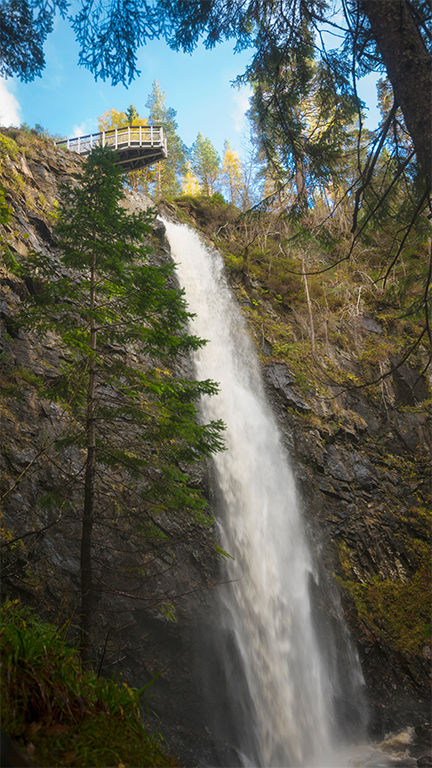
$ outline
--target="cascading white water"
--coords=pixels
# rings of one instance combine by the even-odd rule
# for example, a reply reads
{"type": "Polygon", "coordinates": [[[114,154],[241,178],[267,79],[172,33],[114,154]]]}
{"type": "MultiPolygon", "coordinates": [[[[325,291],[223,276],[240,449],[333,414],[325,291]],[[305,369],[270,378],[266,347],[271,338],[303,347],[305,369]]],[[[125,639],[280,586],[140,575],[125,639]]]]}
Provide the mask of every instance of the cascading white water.
{"type": "Polygon", "coordinates": [[[195,357],[198,379],[212,378],[221,384],[219,394],[202,402],[204,419],[222,418],[228,428],[225,435],[227,450],[215,456],[216,473],[226,512],[223,524],[223,546],[233,557],[228,566],[232,583],[225,601],[224,621],[230,624],[235,634],[255,712],[253,729],[259,757],[247,755],[247,735],[243,746],[249,765],[254,760],[267,768],[279,766],[333,766],[331,735],[333,724],[332,687],[321,659],[313,629],[308,588],[312,567],[300,518],[293,475],[273,417],[266,401],[257,360],[240,312],[225,281],[222,260],[218,253],[207,249],[196,234],[185,226],[164,221],[179,280],[185,292],[190,311],[196,314],[192,324],[192,332],[210,341],[195,357]]]}

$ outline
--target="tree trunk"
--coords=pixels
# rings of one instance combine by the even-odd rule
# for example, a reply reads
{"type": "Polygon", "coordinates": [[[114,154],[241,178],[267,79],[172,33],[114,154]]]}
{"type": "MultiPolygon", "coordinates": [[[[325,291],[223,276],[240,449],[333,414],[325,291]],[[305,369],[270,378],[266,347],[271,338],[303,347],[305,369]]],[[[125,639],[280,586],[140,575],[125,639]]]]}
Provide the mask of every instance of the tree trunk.
{"type": "Polygon", "coordinates": [[[418,161],[424,172],[428,186],[431,187],[432,167],[432,112],[431,108],[432,78],[431,59],[411,14],[407,0],[360,0],[360,7],[369,20],[373,35],[381,55],[394,91],[395,98],[403,113],[407,128],[412,138],[418,161]]]}
{"type": "Polygon", "coordinates": [[[303,159],[302,158],[294,157],[295,167],[295,181],[297,193],[297,200],[300,212],[306,213],[308,209],[308,201],[306,183],[303,159]]]}
{"type": "MultiPolygon", "coordinates": [[[[87,440],[87,456],[85,472],[80,564],[81,572],[81,660],[88,665],[91,656],[93,592],[92,585],[92,564],[91,553],[96,463],[95,395],[96,385],[95,376],[96,362],[94,356],[89,355],[89,380],[87,394],[86,428],[87,440]]],[[[92,353],[96,351],[97,343],[97,332],[93,312],[95,305],[95,284],[96,280],[95,267],[95,255],[93,254],[91,270],[90,305],[90,345],[92,353]]]]}
{"type": "Polygon", "coordinates": [[[158,197],[160,200],[161,196],[161,164],[159,161],[157,164],[157,181],[158,197]]]}
{"type": "Polygon", "coordinates": [[[304,256],[302,254],[302,275],[304,280],[306,296],[309,315],[310,323],[311,336],[312,354],[315,355],[315,337],[313,315],[312,304],[310,298],[306,273],[304,256]]]}

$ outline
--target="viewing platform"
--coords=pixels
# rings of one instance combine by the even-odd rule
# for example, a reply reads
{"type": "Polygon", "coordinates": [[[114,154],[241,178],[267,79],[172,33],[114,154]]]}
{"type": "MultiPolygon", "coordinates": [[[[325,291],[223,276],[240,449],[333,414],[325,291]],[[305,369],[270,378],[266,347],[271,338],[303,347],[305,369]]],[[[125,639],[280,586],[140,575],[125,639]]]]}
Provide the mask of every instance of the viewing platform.
{"type": "Polygon", "coordinates": [[[162,126],[127,126],[55,142],[57,146],[65,146],[70,150],[84,156],[88,155],[96,145],[106,146],[118,152],[118,160],[115,164],[120,166],[127,172],[143,169],[167,157],[167,141],[164,137],[162,126]]]}

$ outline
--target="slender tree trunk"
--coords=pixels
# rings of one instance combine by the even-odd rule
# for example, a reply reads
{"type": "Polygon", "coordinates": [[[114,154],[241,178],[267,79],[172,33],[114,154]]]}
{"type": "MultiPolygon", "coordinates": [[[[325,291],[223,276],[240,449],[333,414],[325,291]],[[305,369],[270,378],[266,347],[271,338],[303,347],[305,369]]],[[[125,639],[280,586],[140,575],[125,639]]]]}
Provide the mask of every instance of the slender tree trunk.
{"type": "MultiPolygon", "coordinates": [[[[83,663],[89,664],[91,655],[93,594],[92,583],[92,561],[91,552],[95,485],[96,455],[95,399],[96,381],[95,382],[96,364],[94,356],[89,355],[89,380],[87,394],[86,428],[87,440],[87,455],[84,485],[84,503],[83,508],[80,563],[81,571],[81,656],[83,663]]],[[[97,331],[93,311],[95,307],[95,293],[96,271],[95,255],[93,253],[91,271],[90,304],[90,343],[91,351],[95,353],[97,346],[97,331]]]]}
{"type": "Polygon", "coordinates": [[[159,161],[157,164],[157,182],[158,194],[159,200],[161,197],[161,164],[159,161]]]}
{"type": "Polygon", "coordinates": [[[360,7],[370,22],[372,33],[382,57],[389,78],[392,85],[396,101],[403,113],[407,128],[412,138],[418,161],[424,172],[429,188],[431,187],[432,167],[432,115],[431,104],[432,80],[431,57],[425,46],[409,8],[408,0],[360,0],[360,7]]]}
{"type": "Polygon", "coordinates": [[[302,256],[302,273],[304,281],[308,310],[309,314],[311,335],[312,354],[315,355],[315,336],[312,305],[310,298],[306,273],[304,256],[302,256]]]}
{"type": "Polygon", "coordinates": [[[307,195],[306,182],[304,168],[304,164],[302,158],[295,158],[295,181],[297,193],[297,199],[300,211],[306,213],[308,209],[308,202],[307,195]]]}

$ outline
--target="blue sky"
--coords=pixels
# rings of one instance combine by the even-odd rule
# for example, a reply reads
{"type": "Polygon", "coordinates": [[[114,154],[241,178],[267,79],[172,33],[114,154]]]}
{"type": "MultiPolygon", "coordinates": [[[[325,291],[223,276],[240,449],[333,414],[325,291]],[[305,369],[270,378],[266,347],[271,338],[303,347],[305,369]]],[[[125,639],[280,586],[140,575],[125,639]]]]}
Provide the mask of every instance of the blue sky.
{"type": "Polygon", "coordinates": [[[232,88],[230,83],[247,65],[252,52],[233,53],[233,43],[220,44],[213,51],[207,51],[202,45],[191,55],[175,53],[163,42],[153,41],[141,49],[138,55],[138,67],[142,74],[127,88],[121,85],[113,87],[107,82],[95,81],[92,75],[82,67],[77,66],[78,48],[67,22],[56,18],[54,31],[48,38],[45,48],[46,67],[41,78],[36,78],[32,83],[24,84],[14,78],[3,81],[0,90],[0,122],[4,124],[24,122],[33,127],[37,122],[53,133],[70,136],[97,131],[97,116],[112,107],[121,111],[133,103],[142,116],[146,115],[145,103],[152,88],[153,81],[157,79],[162,90],[166,92],[166,104],[177,111],[178,132],[188,147],[195,141],[198,131],[209,137],[221,155],[225,138],[240,154],[247,128],[244,114],[248,107],[249,89],[232,88]],[[7,109],[7,98],[5,87],[15,101],[15,110],[7,109]]]}
{"type": "MultiPolygon", "coordinates": [[[[247,121],[244,114],[248,107],[249,88],[232,88],[231,81],[246,68],[252,54],[251,50],[233,54],[233,42],[224,43],[209,52],[202,45],[191,55],[172,52],[163,41],[155,41],[142,48],[138,55],[138,67],[142,74],[127,88],[121,85],[113,87],[107,82],[96,81],[86,69],[77,66],[78,48],[68,23],[57,17],[53,33],[48,38],[45,48],[46,67],[41,78],[36,78],[32,83],[24,84],[14,78],[0,81],[0,125],[26,123],[31,127],[38,123],[53,133],[71,137],[97,131],[97,117],[112,107],[121,111],[133,103],[142,116],[146,116],[145,104],[155,78],[166,95],[166,104],[177,111],[178,132],[185,143],[190,147],[199,132],[210,139],[221,156],[224,140],[228,139],[241,156],[247,143],[247,121]]],[[[367,127],[374,128],[377,120],[375,85],[375,76],[361,80],[359,92],[369,107],[367,127]]]]}

